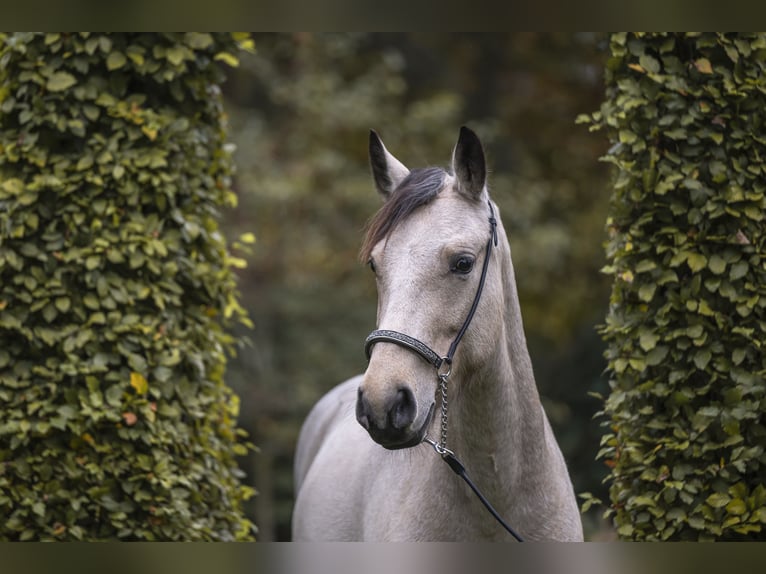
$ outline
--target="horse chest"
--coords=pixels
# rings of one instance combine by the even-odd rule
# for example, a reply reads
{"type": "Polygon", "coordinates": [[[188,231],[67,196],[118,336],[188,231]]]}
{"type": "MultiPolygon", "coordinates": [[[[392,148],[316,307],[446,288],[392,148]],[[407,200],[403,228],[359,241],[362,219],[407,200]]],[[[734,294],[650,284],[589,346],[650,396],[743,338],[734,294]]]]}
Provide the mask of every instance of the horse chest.
{"type": "Polygon", "coordinates": [[[363,513],[363,539],[381,541],[482,541],[503,540],[508,536],[484,510],[460,480],[429,450],[423,449],[416,461],[410,461],[381,470],[370,484],[360,508],[363,513]]]}

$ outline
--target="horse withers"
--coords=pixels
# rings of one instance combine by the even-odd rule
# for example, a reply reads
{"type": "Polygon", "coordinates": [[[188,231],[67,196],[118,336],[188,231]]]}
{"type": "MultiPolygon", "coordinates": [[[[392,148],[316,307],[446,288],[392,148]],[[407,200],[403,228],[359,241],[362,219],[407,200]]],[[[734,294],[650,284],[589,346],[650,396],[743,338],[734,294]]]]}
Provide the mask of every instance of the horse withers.
{"type": "Polygon", "coordinates": [[[368,366],[366,372],[335,387],[314,406],[300,432],[295,461],[296,501],[293,518],[293,539],[299,541],[499,541],[512,539],[436,453],[455,452],[479,488],[501,516],[528,540],[582,541],[582,525],[567,467],[540,401],[525,340],[509,244],[486,185],[486,165],[482,145],[474,132],[462,127],[453,153],[451,171],[439,168],[409,169],[389,153],[375,132],[370,133],[370,159],[374,183],[385,202],[368,227],[361,254],[374,272],[378,290],[377,330],[367,338],[368,366]]]}

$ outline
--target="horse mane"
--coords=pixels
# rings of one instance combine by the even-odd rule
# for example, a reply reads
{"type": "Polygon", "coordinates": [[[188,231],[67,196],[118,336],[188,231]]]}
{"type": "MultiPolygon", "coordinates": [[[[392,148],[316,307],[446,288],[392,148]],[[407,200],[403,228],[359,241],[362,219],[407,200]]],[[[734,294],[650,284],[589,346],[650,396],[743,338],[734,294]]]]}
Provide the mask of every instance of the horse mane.
{"type": "Polygon", "coordinates": [[[392,193],[384,204],[370,220],[367,225],[365,235],[360,252],[360,261],[365,262],[369,261],[373,249],[377,243],[385,238],[405,219],[414,211],[434,199],[443,186],[445,177],[447,173],[444,169],[436,167],[414,169],[406,176],[392,193]]]}

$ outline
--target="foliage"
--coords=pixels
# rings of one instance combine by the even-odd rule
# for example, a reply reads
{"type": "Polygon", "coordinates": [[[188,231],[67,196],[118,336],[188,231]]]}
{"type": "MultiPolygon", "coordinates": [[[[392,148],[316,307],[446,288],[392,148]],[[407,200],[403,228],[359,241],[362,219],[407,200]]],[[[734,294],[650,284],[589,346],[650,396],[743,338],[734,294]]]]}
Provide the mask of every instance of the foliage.
{"type": "Polygon", "coordinates": [[[240,204],[228,222],[232,229],[255,232],[259,245],[242,276],[243,301],[256,322],[254,353],[243,353],[229,366],[229,380],[243,399],[243,422],[251,431],[261,451],[250,461],[260,495],[252,500],[262,539],[288,539],[292,501],[292,457],[299,427],[312,404],[333,385],[365,369],[362,341],[374,327],[376,298],[372,276],[357,258],[364,223],[381,205],[370,178],[367,156],[368,129],[377,129],[392,152],[413,166],[446,165],[460,125],[466,122],[478,131],[489,155],[491,193],[497,202],[510,237],[526,328],[540,388],[579,488],[599,488],[604,466],[593,461],[600,430],[590,419],[598,406],[585,393],[597,386],[604,367],[602,344],[592,327],[604,314],[609,284],[599,270],[603,263],[601,237],[608,196],[606,167],[595,160],[604,152],[602,140],[572,126],[577,112],[595,107],[602,98],[601,61],[593,36],[534,34],[447,34],[271,34],[255,36],[258,53],[245,59],[226,84],[233,138],[236,142],[240,204]]]}
{"type": "Polygon", "coordinates": [[[764,262],[766,187],[763,166],[766,149],[763,129],[766,124],[766,34],[681,34],[613,34],[607,72],[608,98],[592,118],[595,128],[606,128],[614,145],[603,159],[618,167],[608,225],[607,272],[614,277],[611,306],[603,331],[611,375],[611,392],[603,405],[610,426],[600,454],[611,468],[611,510],[622,538],[637,540],[737,540],[763,538],[766,519],[766,465],[764,412],[766,408],[766,354],[766,269],[764,262]]]}
{"type": "Polygon", "coordinates": [[[0,538],[7,540],[226,540],[250,538],[251,523],[241,515],[241,506],[252,490],[240,485],[235,456],[247,450],[235,423],[239,402],[223,381],[227,352],[233,351],[234,338],[223,330],[236,321],[249,322],[239,304],[233,268],[244,263],[231,256],[218,225],[221,208],[236,204],[230,185],[232,162],[227,146],[219,83],[224,79],[221,63],[236,64],[236,52],[250,41],[244,36],[225,34],[82,34],[15,34],[0,36],[0,437],[0,538]]]}

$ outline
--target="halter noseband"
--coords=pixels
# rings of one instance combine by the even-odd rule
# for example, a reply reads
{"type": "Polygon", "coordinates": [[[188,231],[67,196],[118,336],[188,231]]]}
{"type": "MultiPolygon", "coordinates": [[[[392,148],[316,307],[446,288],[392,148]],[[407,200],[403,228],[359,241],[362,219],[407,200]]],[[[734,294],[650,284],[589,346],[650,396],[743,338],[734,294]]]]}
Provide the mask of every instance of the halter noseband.
{"type": "Polygon", "coordinates": [[[490,212],[489,222],[490,226],[490,237],[485,248],[485,256],[478,288],[471,307],[465,320],[450,347],[446,355],[442,357],[422,341],[403,333],[391,330],[375,330],[370,333],[365,341],[365,353],[369,362],[371,356],[372,347],[379,342],[386,342],[395,344],[415,352],[438,371],[444,364],[451,366],[454,355],[460,342],[468,328],[476,311],[485,284],[492,246],[496,246],[498,241],[497,236],[497,223],[491,201],[488,201],[490,212]]]}

